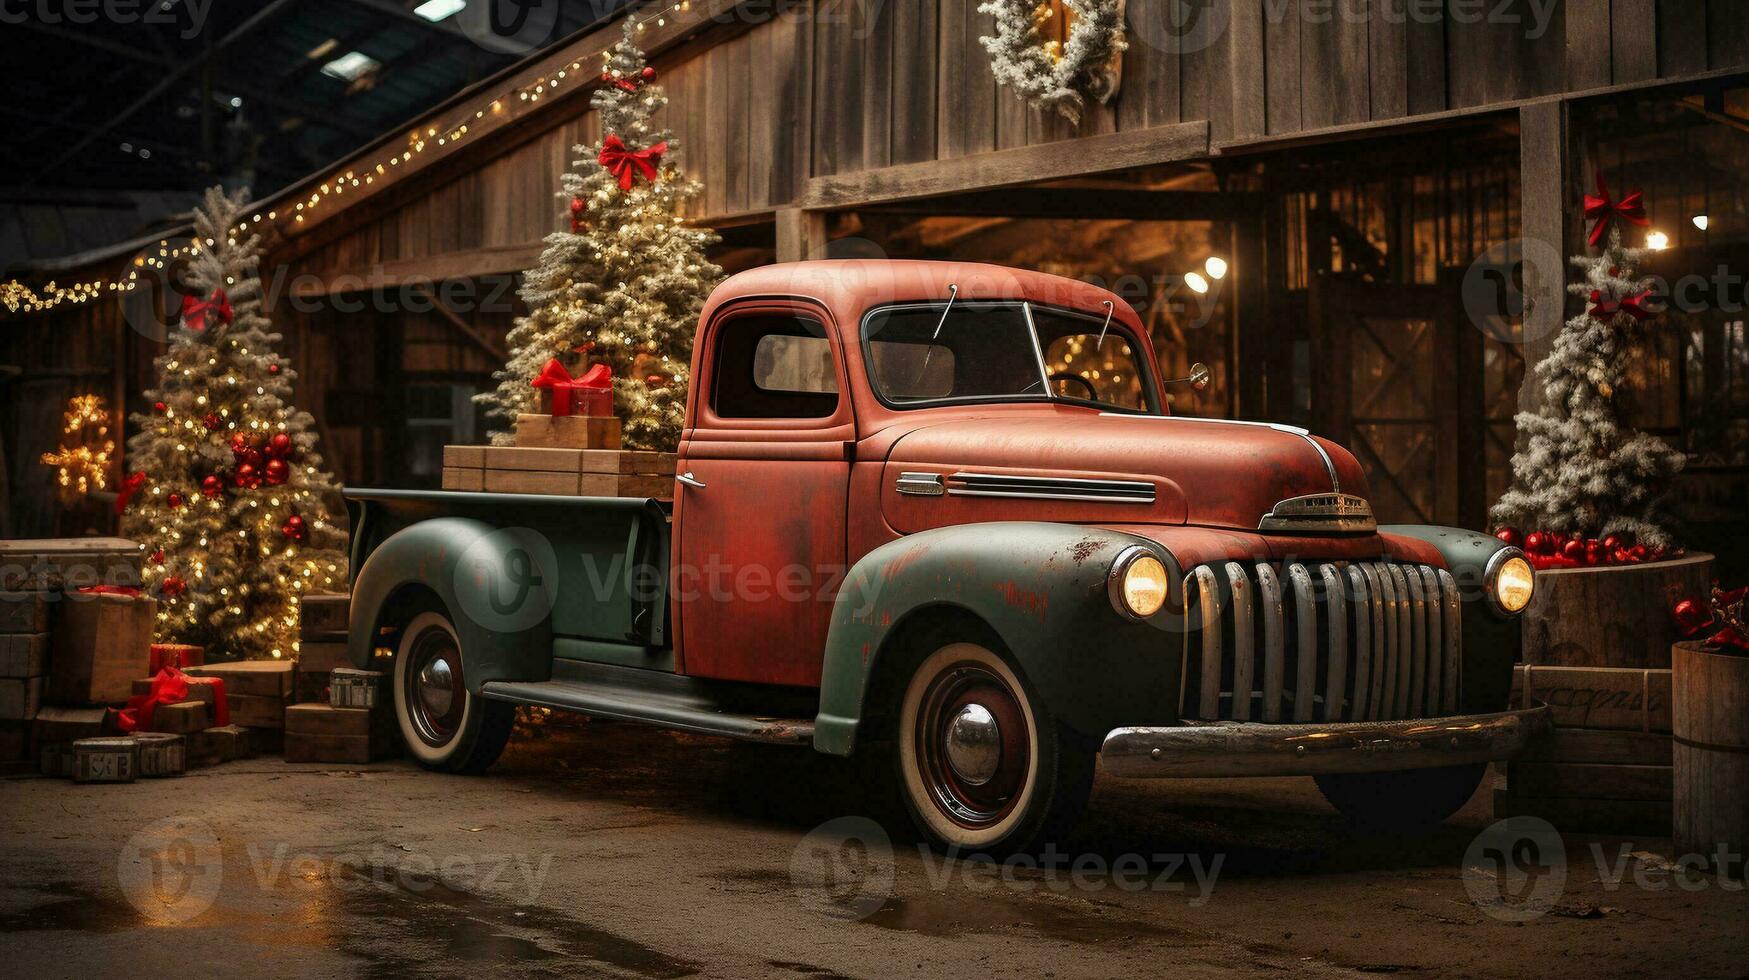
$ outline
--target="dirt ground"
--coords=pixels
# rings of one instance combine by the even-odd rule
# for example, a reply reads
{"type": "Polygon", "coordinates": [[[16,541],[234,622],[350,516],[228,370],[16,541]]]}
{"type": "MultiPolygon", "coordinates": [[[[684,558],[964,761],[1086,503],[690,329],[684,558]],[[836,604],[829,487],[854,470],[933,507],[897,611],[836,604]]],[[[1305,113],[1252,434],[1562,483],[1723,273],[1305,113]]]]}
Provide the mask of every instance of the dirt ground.
{"type": "Polygon", "coordinates": [[[1051,868],[944,858],[875,831],[855,769],[804,751],[735,744],[622,725],[583,724],[516,741],[486,778],[426,774],[405,761],[359,766],[288,765],[274,757],[235,762],[172,779],[105,787],[23,776],[0,780],[0,934],[9,976],[30,977],[529,975],[861,977],[1350,975],[1708,978],[1749,976],[1749,891],[1672,864],[1669,841],[1569,836],[1540,853],[1479,834],[1492,823],[1485,790],[1437,832],[1407,840],[1349,833],[1307,780],[1128,782],[1100,777],[1089,816],[1051,868]],[[1466,854],[1514,854],[1508,865],[1483,860],[1465,879],[1466,854]]]}

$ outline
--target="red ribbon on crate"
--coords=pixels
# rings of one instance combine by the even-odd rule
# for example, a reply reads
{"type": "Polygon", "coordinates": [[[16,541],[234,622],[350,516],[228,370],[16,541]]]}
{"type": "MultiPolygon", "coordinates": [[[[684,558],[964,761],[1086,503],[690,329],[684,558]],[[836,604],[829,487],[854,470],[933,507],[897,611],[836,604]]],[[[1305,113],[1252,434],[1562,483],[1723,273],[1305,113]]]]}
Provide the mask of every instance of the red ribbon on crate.
{"type": "Polygon", "coordinates": [[[551,414],[555,416],[581,416],[604,417],[612,414],[611,370],[607,364],[596,364],[579,377],[573,378],[557,359],[550,359],[531,384],[534,388],[549,390],[551,398],[551,414]]]}
{"type": "Polygon", "coordinates": [[[154,675],[149,692],[130,698],[126,707],[116,713],[116,726],[124,733],[150,729],[156,706],[163,704],[172,704],[188,700],[192,685],[206,685],[214,690],[212,727],[222,727],[229,724],[228,701],[222,677],[191,677],[175,667],[167,666],[154,675]]]}

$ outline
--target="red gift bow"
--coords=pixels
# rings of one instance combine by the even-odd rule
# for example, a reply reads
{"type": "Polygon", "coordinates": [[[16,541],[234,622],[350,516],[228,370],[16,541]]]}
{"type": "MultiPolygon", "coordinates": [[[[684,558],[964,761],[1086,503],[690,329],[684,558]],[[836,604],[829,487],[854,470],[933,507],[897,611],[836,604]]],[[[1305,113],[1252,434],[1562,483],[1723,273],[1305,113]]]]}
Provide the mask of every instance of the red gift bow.
{"type": "Polygon", "coordinates": [[[1595,222],[1589,238],[1591,247],[1597,247],[1604,238],[1612,220],[1618,217],[1639,226],[1646,226],[1650,224],[1644,208],[1642,191],[1634,190],[1618,203],[1611,199],[1604,177],[1600,173],[1597,177],[1597,195],[1586,194],[1584,198],[1585,218],[1595,222]]]}
{"type": "Polygon", "coordinates": [[[579,377],[573,379],[557,359],[550,359],[531,385],[538,389],[551,389],[553,415],[572,415],[574,408],[586,402],[588,395],[606,392],[611,388],[611,370],[607,364],[597,364],[579,377]]]}
{"type": "Polygon", "coordinates": [[[210,300],[200,300],[192,296],[184,296],[181,307],[181,316],[191,329],[203,332],[207,326],[207,316],[209,312],[216,314],[219,321],[225,325],[231,325],[233,318],[233,311],[223,288],[214,291],[210,300]]]}
{"type": "Polygon", "coordinates": [[[119,515],[123,513],[130,503],[132,498],[143,488],[147,481],[146,473],[136,472],[126,477],[118,491],[117,497],[114,507],[115,513],[119,515]]]}
{"type": "Polygon", "coordinates": [[[149,693],[134,696],[129,699],[126,707],[116,713],[116,724],[123,733],[150,729],[157,705],[177,703],[188,700],[191,686],[197,684],[210,686],[214,691],[212,727],[222,727],[229,724],[228,700],[222,677],[190,677],[174,666],[167,666],[154,675],[149,693]]]}
{"type": "Polygon", "coordinates": [[[1601,319],[1609,319],[1624,311],[1641,323],[1657,315],[1645,307],[1645,301],[1652,296],[1652,290],[1648,289],[1640,293],[1618,299],[1603,299],[1600,292],[1593,291],[1592,298],[1594,305],[1590,312],[1591,316],[1601,319]]]}
{"type": "Polygon", "coordinates": [[[669,148],[665,140],[643,150],[630,152],[616,133],[605,137],[598,161],[616,176],[622,191],[629,191],[640,173],[646,181],[655,180],[661,157],[669,148]]]}

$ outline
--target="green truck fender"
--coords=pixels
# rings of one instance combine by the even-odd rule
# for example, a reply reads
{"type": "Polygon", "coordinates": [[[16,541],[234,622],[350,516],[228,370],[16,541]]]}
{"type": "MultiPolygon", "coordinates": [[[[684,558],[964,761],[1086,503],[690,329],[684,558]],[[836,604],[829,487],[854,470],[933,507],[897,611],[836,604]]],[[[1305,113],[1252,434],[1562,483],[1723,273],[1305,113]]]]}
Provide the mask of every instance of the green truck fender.
{"type": "Polygon", "coordinates": [[[1522,646],[1522,624],[1520,616],[1506,616],[1496,611],[1487,596],[1486,573],[1490,560],[1510,546],[1488,534],[1457,528],[1429,525],[1385,525],[1378,531],[1420,540],[1437,549],[1457,583],[1463,607],[1462,640],[1464,654],[1461,673],[1462,710],[1467,713],[1497,712],[1508,707],[1514,665],[1519,659],[1522,646]]]}
{"type": "Polygon", "coordinates": [[[478,695],[481,683],[498,679],[543,680],[550,678],[552,650],[551,616],[557,592],[557,564],[549,538],[530,528],[503,528],[469,517],[440,517],[421,521],[394,532],[373,549],[354,577],[349,623],[349,656],[357,666],[367,667],[384,629],[404,625],[411,613],[435,597],[447,613],[460,639],[466,686],[478,695]]]}
{"type": "Polygon", "coordinates": [[[1091,739],[1123,724],[1167,724],[1175,722],[1182,656],[1183,576],[1175,560],[1161,547],[1136,536],[1100,528],[1040,522],[1007,522],[951,526],[912,534],[871,551],[850,569],[834,603],[824,657],[814,748],[833,755],[851,754],[864,718],[884,707],[867,703],[873,680],[885,669],[901,670],[906,659],[931,652],[904,648],[932,623],[967,624],[972,617],[996,637],[1036,697],[1075,731],[1091,739]],[[1107,582],[1118,555],[1133,546],[1142,546],[1165,564],[1174,592],[1164,608],[1148,621],[1133,621],[1114,609],[1107,582]]]}

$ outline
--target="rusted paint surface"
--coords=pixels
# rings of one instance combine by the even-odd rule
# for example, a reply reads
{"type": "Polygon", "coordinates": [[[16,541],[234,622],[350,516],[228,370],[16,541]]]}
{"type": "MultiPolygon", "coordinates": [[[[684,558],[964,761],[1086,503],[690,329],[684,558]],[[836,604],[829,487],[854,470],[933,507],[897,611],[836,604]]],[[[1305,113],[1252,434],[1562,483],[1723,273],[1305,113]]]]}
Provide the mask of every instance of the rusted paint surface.
{"type": "Polygon", "coordinates": [[[1031,589],[1012,580],[1006,580],[995,584],[994,588],[1001,594],[1005,603],[1009,606],[1042,619],[1049,611],[1049,594],[1031,589]]]}

